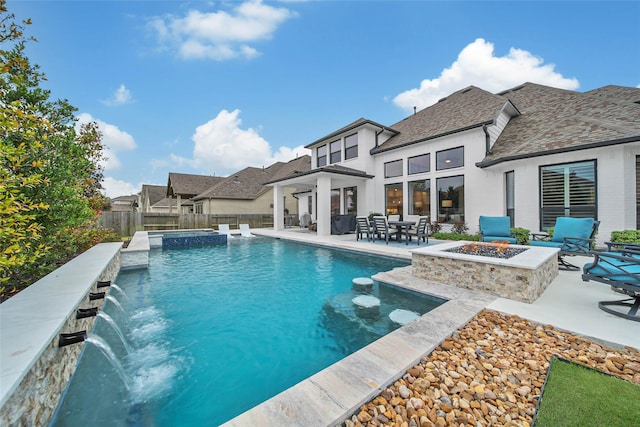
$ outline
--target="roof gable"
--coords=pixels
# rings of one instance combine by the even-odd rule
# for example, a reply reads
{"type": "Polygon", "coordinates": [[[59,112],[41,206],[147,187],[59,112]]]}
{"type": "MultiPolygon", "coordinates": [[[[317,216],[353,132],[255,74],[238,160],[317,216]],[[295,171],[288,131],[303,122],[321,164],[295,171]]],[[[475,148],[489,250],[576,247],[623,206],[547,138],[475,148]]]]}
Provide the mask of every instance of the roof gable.
{"type": "Polygon", "coordinates": [[[177,173],[173,173],[169,173],[167,188],[168,186],[168,195],[173,196],[180,195],[187,198],[192,197],[202,192],[224,178],[204,175],[198,175],[177,173]]]}

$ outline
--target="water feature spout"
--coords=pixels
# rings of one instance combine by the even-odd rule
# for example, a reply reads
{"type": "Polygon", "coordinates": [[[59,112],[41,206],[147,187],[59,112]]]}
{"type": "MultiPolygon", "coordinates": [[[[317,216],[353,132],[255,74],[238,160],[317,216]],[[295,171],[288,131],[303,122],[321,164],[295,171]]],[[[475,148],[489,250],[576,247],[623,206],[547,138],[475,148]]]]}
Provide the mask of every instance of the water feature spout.
{"type": "Polygon", "coordinates": [[[90,292],[89,295],[89,300],[96,300],[105,298],[105,292],[100,292],[94,293],[90,292]]]}
{"type": "Polygon", "coordinates": [[[111,286],[111,281],[98,281],[97,284],[97,288],[100,288],[107,287],[111,286]]]}
{"type": "Polygon", "coordinates": [[[82,342],[87,338],[87,331],[79,331],[72,333],[61,333],[59,339],[59,347],[63,347],[72,344],[82,342]]]}
{"type": "Polygon", "coordinates": [[[76,319],[86,318],[89,317],[93,317],[97,315],[98,309],[97,307],[92,307],[94,308],[89,308],[85,309],[81,308],[78,309],[76,315],[76,319]]]}

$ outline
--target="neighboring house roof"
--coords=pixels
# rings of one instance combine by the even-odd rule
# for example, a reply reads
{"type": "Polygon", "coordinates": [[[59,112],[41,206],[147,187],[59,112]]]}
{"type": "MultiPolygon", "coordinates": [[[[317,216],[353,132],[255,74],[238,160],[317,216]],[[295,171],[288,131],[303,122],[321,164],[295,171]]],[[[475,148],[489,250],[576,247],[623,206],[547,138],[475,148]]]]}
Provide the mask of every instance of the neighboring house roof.
{"type": "Polygon", "coordinates": [[[142,195],[146,194],[148,198],[149,202],[151,206],[155,204],[167,196],[167,186],[155,185],[142,184],[142,195]]]}
{"type": "Polygon", "coordinates": [[[167,196],[175,196],[179,195],[185,198],[190,198],[204,191],[216,183],[224,179],[225,178],[203,175],[198,175],[177,173],[173,173],[169,173],[167,188],[167,196]]]}
{"type": "Polygon", "coordinates": [[[138,200],[138,196],[136,195],[128,195],[126,196],[119,196],[114,198],[110,198],[112,203],[125,204],[132,204],[138,200]]]}
{"type": "Polygon", "coordinates": [[[512,119],[497,139],[490,152],[478,166],[485,167],[505,161],[616,144],[640,141],[640,88],[608,86],[589,92],[581,93],[528,83],[499,94],[515,103],[522,114],[512,119]]]}
{"type": "Polygon", "coordinates": [[[266,168],[262,168],[248,167],[219,181],[205,191],[194,197],[193,200],[212,199],[229,199],[252,200],[272,189],[264,185],[264,183],[277,177],[284,177],[296,172],[311,170],[311,156],[305,155],[285,163],[281,162],[277,162],[266,168]]]}
{"type": "Polygon", "coordinates": [[[177,205],[177,199],[175,199],[166,197],[153,204],[152,207],[155,208],[163,208],[176,207],[177,205]]]}
{"type": "MultiPolygon", "coordinates": [[[[506,98],[486,91],[476,87],[471,86],[454,93],[432,105],[389,127],[398,133],[370,151],[373,154],[432,139],[474,128],[480,127],[486,124],[492,123],[498,114],[509,102],[506,98]]],[[[514,109],[514,115],[518,111],[514,109]]]]}

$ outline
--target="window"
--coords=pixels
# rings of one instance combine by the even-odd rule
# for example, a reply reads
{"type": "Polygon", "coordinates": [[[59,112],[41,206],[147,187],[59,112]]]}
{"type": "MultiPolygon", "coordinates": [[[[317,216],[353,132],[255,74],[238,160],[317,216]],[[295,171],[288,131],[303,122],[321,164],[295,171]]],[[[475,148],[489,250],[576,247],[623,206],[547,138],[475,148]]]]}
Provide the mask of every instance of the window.
{"type": "Polygon", "coordinates": [[[510,171],[504,173],[505,199],[505,203],[507,207],[507,215],[511,220],[511,227],[515,227],[516,219],[516,209],[515,194],[516,194],[514,178],[514,171],[510,171]]]}
{"type": "Polygon", "coordinates": [[[308,197],[308,212],[310,215],[313,214],[313,196],[311,195],[309,196],[308,197]]]}
{"type": "Polygon", "coordinates": [[[395,177],[400,176],[402,176],[403,173],[402,168],[402,160],[395,160],[397,161],[388,162],[384,164],[384,168],[385,178],[395,177]]]}
{"type": "Polygon", "coordinates": [[[414,181],[408,183],[409,191],[409,214],[416,215],[430,215],[430,180],[426,180],[414,181]]]}
{"type": "Polygon", "coordinates": [[[402,215],[403,213],[403,190],[402,183],[397,183],[395,184],[389,184],[385,186],[386,200],[386,215],[393,215],[397,214],[402,215]]]}
{"type": "Polygon", "coordinates": [[[430,171],[430,154],[426,154],[418,156],[408,158],[408,174],[415,174],[422,173],[430,171]]]}
{"type": "Polygon", "coordinates": [[[330,145],[330,163],[337,163],[341,161],[341,140],[336,140],[338,141],[331,142],[330,145]]]}
{"type": "Polygon", "coordinates": [[[464,222],[464,176],[452,176],[454,177],[437,178],[438,198],[438,222],[447,223],[451,223],[464,222]]]}
{"type": "Polygon", "coordinates": [[[330,205],[331,215],[339,215],[340,213],[340,190],[338,189],[332,189],[330,193],[330,205]]]}
{"type": "Polygon", "coordinates": [[[441,151],[436,153],[436,170],[444,170],[464,166],[464,147],[455,148],[441,151]]]}
{"type": "Polygon", "coordinates": [[[327,162],[327,147],[328,146],[324,145],[322,146],[317,148],[317,167],[321,167],[326,166],[327,162]]]}
{"type": "Polygon", "coordinates": [[[202,214],[203,212],[203,205],[202,203],[199,203],[195,204],[195,213],[198,214],[202,214]]]}
{"type": "Polygon", "coordinates": [[[357,187],[347,187],[343,189],[344,193],[344,213],[346,214],[357,215],[357,187]]]}
{"type": "Polygon", "coordinates": [[[545,231],[550,227],[554,227],[556,218],[560,216],[585,217],[597,219],[596,194],[596,161],[586,161],[573,163],[545,166],[540,167],[540,197],[541,203],[540,228],[545,231]]]}
{"type": "Polygon", "coordinates": [[[345,139],[345,160],[359,157],[358,156],[358,137],[357,133],[347,136],[345,139]]]}

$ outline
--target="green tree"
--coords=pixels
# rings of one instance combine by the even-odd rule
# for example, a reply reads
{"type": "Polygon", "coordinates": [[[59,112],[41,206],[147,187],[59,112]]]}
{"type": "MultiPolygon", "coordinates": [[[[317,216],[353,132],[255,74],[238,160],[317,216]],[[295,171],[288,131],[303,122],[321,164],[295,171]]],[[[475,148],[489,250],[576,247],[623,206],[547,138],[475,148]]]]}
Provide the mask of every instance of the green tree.
{"type": "Polygon", "coordinates": [[[96,212],[106,204],[100,192],[103,176],[100,164],[103,154],[102,136],[96,123],[83,124],[76,129],[75,108],[66,100],[50,101],[50,91],[42,89],[40,85],[45,78],[38,65],[32,65],[25,53],[26,42],[36,40],[24,37],[24,28],[31,23],[29,19],[16,25],[14,15],[7,13],[6,0],[0,0],[0,61],[1,66],[0,85],[0,107],[2,111],[0,142],[0,249],[4,258],[0,263],[0,280],[6,282],[10,279],[14,287],[23,287],[54,269],[60,264],[103,239],[114,240],[113,235],[95,229],[96,212]]]}

